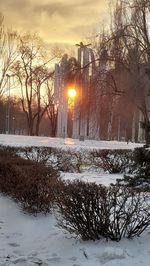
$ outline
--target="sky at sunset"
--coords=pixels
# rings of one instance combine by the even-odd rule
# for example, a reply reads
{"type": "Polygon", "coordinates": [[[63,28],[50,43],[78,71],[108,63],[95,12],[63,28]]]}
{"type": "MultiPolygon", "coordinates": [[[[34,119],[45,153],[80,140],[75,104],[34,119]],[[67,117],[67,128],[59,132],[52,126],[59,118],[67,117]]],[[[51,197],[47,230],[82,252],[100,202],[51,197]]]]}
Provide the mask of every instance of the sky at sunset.
{"type": "Polygon", "coordinates": [[[108,18],[108,0],[41,0],[43,1],[35,0],[0,0],[0,10],[3,14],[5,18],[5,23],[10,27],[18,30],[24,32],[31,30],[31,31],[38,32],[39,34],[46,42],[51,43],[74,44],[83,40],[86,35],[94,29],[100,25],[100,21],[106,21],[108,18]]]}

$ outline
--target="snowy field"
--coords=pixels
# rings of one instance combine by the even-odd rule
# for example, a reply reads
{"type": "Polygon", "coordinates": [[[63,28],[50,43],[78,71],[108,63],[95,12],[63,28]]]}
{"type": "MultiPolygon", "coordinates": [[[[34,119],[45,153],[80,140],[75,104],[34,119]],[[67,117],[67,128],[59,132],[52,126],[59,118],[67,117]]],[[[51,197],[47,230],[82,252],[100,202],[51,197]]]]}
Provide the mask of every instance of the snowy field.
{"type": "Polygon", "coordinates": [[[133,149],[136,147],[140,147],[144,144],[131,143],[130,141],[128,144],[126,142],[110,141],[100,141],[90,140],[80,141],[77,139],[64,139],[60,138],[40,137],[25,136],[19,135],[8,135],[0,134],[0,144],[2,145],[17,146],[37,146],[54,147],[65,148],[63,149],[73,148],[77,150],[82,149],[133,149]]]}
{"type": "MultiPolygon", "coordinates": [[[[98,266],[102,265],[111,266],[150,266],[150,230],[147,230],[138,238],[131,240],[124,239],[119,242],[115,242],[103,240],[92,242],[94,241],[84,241],[72,238],[70,235],[57,226],[57,221],[53,213],[46,216],[39,215],[38,217],[31,216],[26,214],[21,210],[20,206],[11,199],[0,194],[0,266],[34,266],[38,265],[45,266],[98,266]]],[[[44,146],[81,149],[82,148],[86,149],[93,148],[103,149],[107,148],[116,149],[131,149],[140,145],[129,143],[108,142],[88,141],[82,141],[67,139],[57,139],[45,137],[30,137],[20,136],[0,135],[0,144],[4,145],[19,146],[44,146]]],[[[93,181],[99,184],[103,184],[107,185],[114,182],[117,178],[122,176],[105,174],[90,171],[79,174],[75,173],[63,173],[63,178],[72,180],[78,178],[85,181],[93,181]]]]}

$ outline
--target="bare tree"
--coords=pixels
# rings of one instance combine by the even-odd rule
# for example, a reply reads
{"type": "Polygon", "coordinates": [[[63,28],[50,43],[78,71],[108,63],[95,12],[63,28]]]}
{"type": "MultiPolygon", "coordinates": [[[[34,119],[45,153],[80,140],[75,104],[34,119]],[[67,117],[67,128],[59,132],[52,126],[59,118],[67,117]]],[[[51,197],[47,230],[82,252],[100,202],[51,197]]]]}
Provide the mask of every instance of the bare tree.
{"type": "Polygon", "coordinates": [[[9,71],[11,67],[11,66],[16,58],[16,52],[17,44],[16,39],[17,41],[17,35],[14,31],[6,29],[4,25],[4,18],[2,14],[0,14],[0,95],[1,97],[6,90],[7,80],[7,74],[9,71]]]}
{"type": "MultiPolygon", "coordinates": [[[[39,136],[39,129],[40,123],[49,106],[51,105],[51,102],[48,101],[45,105],[44,103],[44,94],[42,98],[42,88],[44,91],[44,86],[45,88],[45,95],[46,93],[46,86],[50,78],[51,79],[53,75],[53,72],[51,71],[46,67],[42,65],[40,66],[38,66],[33,69],[33,82],[35,89],[35,100],[37,108],[35,124],[35,135],[39,136]],[[43,97],[43,101],[42,99],[43,97]]],[[[50,96],[48,93],[48,97],[50,100],[50,96]]]]}
{"type": "Polygon", "coordinates": [[[55,104],[54,99],[54,95],[53,91],[52,82],[51,85],[49,81],[47,81],[47,105],[48,107],[46,111],[48,119],[49,119],[50,125],[50,133],[51,137],[56,137],[57,129],[57,124],[58,110],[58,106],[55,104]]]}
{"type": "Polygon", "coordinates": [[[29,135],[39,135],[39,128],[41,120],[43,116],[47,109],[48,105],[43,102],[41,97],[44,97],[44,86],[47,80],[52,77],[53,73],[48,67],[48,63],[53,59],[48,60],[45,55],[44,46],[40,38],[36,34],[32,35],[28,34],[29,35],[23,35],[18,38],[18,58],[12,67],[12,71],[16,76],[18,80],[20,86],[21,94],[21,101],[23,110],[26,116],[27,123],[28,127],[28,131],[29,135]]]}
{"type": "Polygon", "coordinates": [[[128,1],[118,0],[113,13],[115,19],[112,19],[111,32],[107,38],[105,44],[109,53],[108,60],[113,63],[112,66],[114,68],[114,72],[113,76],[115,80],[116,84],[117,90],[124,92],[130,103],[139,110],[140,110],[143,116],[143,121],[141,124],[145,132],[146,145],[150,145],[150,132],[149,111],[150,105],[149,92],[150,80],[149,82],[150,64],[150,33],[148,25],[150,17],[150,2],[147,0],[138,0],[128,1]],[[123,77],[121,82],[121,76],[123,77]]]}

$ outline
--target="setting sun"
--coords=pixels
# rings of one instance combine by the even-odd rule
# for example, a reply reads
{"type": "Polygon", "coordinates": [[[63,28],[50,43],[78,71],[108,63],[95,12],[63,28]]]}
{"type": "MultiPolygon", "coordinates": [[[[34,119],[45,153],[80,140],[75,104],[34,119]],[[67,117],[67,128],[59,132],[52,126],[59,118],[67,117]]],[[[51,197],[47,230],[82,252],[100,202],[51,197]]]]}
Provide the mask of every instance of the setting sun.
{"type": "Polygon", "coordinates": [[[69,88],[67,93],[69,98],[75,98],[77,93],[76,94],[76,90],[73,88],[69,88]]]}

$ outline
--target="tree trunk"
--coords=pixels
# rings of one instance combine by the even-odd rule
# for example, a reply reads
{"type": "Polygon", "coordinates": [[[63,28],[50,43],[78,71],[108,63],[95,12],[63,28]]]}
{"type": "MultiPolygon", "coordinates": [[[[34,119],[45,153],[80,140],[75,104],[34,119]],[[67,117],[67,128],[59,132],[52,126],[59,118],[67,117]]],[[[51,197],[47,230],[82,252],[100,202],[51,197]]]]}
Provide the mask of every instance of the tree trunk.
{"type": "Polygon", "coordinates": [[[40,124],[40,120],[37,116],[36,126],[35,133],[36,136],[39,136],[39,128],[40,124]]]}
{"type": "Polygon", "coordinates": [[[145,128],[145,137],[146,145],[144,146],[149,147],[150,147],[150,130],[148,126],[145,128]]]}
{"type": "Polygon", "coordinates": [[[33,127],[33,121],[31,119],[28,124],[28,132],[29,136],[34,136],[33,127]]]}

